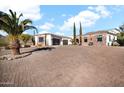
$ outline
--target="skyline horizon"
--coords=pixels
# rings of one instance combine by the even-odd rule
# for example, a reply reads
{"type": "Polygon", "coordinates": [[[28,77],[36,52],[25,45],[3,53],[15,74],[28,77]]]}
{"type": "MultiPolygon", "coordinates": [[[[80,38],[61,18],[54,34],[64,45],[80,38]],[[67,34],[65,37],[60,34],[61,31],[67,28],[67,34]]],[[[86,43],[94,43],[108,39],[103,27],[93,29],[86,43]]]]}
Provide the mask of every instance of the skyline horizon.
{"type": "MultiPolygon", "coordinates": [[[[50,33],[67,36],[71,36],[73,32],[73,22],[77,23],[76,24],[76,29],[78,35],[79,29],[79,24],[81,20],[83,32],[85,34],[89,32],[93,32],[101,30],[110,30],[118,27],[123,24],[123,22],[122,17],[123,19],[124,6],[110,5],[104,5],[106,6],[100,5],[41,5],[39,6],[34,6],[26,7],[26,6],[22,8],[22,7],[9,6],[7,7],[0,7],[0,10],[5,11],[7,14],[10,7],[12,10],[17,12],[18,14],[23,13],[23,18],[29,18],[33,20],[33,25],[38,28],[39,34],[44,33],[50,33]],[[59,11],[60,10],[62,11],[59,11]]],[[[28,31],[25,32],[25,34],[29,34],[33,35],[33,30],[31,33],[29,29],[28,31]]],[[[5,35],[5,33],[0,31],[0,34],[5,35]]]]}

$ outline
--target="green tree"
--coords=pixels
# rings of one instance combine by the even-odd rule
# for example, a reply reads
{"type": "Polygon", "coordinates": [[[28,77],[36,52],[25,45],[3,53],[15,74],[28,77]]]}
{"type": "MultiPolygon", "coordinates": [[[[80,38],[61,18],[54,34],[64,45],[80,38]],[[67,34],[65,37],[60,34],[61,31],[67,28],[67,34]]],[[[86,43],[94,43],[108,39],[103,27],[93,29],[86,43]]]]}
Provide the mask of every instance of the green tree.
{"type": "Polygon", "coordinates": [[[10,43],[10,48],[11,48],[14,55],[16,55],[20,54],[20,45],[19,38],[22,33],[27,30],[31,29],[35,29],[37,31],[36,27],[35,27],[29,24],[32,24],[32,21],[29,19],[25,19],[20,21],[20,18],[24,15],[21,13],[18,17],[15,11],[14,13],[12,10],[9,10],[10,13],[8,14],[4,12],[0,11],[0,30],[2,30],[6,32],[8,34],[10,43]]]}
{"type": "Polygon", "coordinates": [[[25,47],[27,43],[31,38],[32,36],[28,34],[22,34],[20,37],[21,41],[22,40],[24,44],[25,47]]]}
{"type": "Polygon", "coordinates": [[[80,40],[80,45],[82,45],[82,30],[81,21],[80,23],[80,28],[79,32],[80,40]]]}
{"type": "Polygon", "coordinates": [[[124,24],[121,25],[117,28],[114,29],[120,32],[124,32],[124,24]]]}
{"type": "Polygon", "coordinates": [[[119,30],[124,32],[124,24],[122,24],[119,28],[119,30]]]}
{"type": "Polygon", "coordinates": [[[76,28],[75,23],[74,21],[73,30],[73,44],[76,45],[76,28]]]}
{"type": "Polygon", "coordinates": [[[121,45],[119,46],[124,46],[124,32],[120,32],[117,37],[117,42],[121,45]]]}

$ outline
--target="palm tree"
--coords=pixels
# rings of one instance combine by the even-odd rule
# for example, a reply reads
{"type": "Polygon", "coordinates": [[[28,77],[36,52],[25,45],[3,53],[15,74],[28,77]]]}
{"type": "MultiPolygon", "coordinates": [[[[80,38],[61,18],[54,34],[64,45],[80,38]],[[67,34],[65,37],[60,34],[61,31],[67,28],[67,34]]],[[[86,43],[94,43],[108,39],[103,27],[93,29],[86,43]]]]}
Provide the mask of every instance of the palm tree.
{"type": "Polygon", "coordinates": [[[73,44],[76,45],[76,28],[75,23],[74,21],[73,30],[73,44]]]}
{"type": "Polygon", "coordinates": [[[80,28],[79,32],[80,40],[80,45],[82,45],[82,30],[81,21],[80,23],[80,28]]]}
{"type": "Polygon", "coordinates": [[[21,20],[20,22],[20,18],[24,15],[21,13],[18,17],[15,11],[14,13],[12,10],[9,10],[10,14],[5,13],[1,11],[0,12],[0,30],[2,30],[8,34],[10,43],[10,48],[11,48],[14,55],[16,55],[20,54],[20,47],[19,36],[25,31],[31,29],[35,29],[37,31],[36,27],[35,27],[29,24],[32,24],[32,21],[29,19],[21,20]]]}

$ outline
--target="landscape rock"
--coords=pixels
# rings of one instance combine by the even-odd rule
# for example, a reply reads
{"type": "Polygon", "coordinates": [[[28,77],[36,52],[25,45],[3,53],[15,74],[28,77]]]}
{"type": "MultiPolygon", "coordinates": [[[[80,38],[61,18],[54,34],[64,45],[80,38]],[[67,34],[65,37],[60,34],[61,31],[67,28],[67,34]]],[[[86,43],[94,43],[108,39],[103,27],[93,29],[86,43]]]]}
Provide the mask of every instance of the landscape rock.
{"type": "Polygon", "coordinates": [[[14,56],[10,54],[1,56],[0,59],[1,60],[12,60],[25,57],[32,54],[31,53],[30,51],[29,53],[25,53],[20,55],[14,55],[14,56]]]}

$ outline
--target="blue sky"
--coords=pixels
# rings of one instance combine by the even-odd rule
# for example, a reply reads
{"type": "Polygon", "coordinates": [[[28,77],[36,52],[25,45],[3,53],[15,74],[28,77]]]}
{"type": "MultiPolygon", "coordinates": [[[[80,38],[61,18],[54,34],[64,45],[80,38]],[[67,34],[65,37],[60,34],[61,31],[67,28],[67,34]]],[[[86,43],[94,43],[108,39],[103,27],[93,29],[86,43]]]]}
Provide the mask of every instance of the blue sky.
{"type": "MultiPolygon", "coordinates": [[[[28,6],[22,8],[18,7],[8,6],[10,7],[1,6],[0,9],[0,10],[7,11],[9,7],[10,8],[17,12],[18,13],[22,12],[24,14],[25,18],[29,18],[33,20],[33,25],[37,27],[40,35],[40,33],[43,33],[48,32],[61,35],[70,36],[72,35],[73,31],[73,23],[76,22],[77,33],[78,35],[79,29],[79,22],[83,23],[82,24],[83,32],[84,34],[88,32],[100,30],[104,30],[111,29],[115,28],[124,23],[124,6],[111,6],[113,5],[107,6],[103,6],[95,5],[97,6],[87,5],[40,5],[38,6],[34,6],[26,7],[28,6]]],[[[25,33],[34,34],[30,31],[26,31],[25,33]]],[[[0,32],[0,33],[4,34],[1,32],[0,32]]]]}

